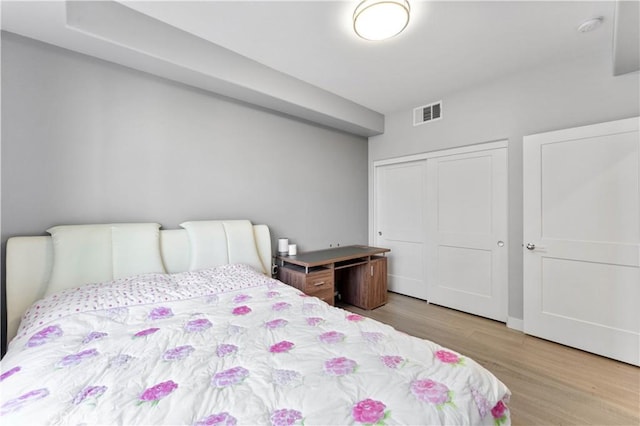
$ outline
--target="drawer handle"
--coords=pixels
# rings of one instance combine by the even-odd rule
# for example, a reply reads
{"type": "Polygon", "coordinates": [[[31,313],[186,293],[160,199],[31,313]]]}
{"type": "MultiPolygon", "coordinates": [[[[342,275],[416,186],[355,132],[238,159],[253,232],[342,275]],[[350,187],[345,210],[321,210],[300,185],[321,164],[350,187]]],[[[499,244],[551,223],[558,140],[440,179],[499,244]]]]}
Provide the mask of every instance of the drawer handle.
{"type": "Polygon", "coordinates": [[[326,283],[325,281],[322,281],[314,283],[314,286],[320,286],[326,283]]]}

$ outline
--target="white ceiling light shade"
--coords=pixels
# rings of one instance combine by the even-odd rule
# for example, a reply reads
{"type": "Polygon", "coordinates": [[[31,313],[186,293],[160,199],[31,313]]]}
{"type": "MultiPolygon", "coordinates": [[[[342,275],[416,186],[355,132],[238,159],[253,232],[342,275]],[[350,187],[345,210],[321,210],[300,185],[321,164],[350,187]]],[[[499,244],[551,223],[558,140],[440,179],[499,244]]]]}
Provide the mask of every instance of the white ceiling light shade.
{"type": "Polygon", "coordinates": [[[408,24],[410,15],[410,6],[408,0],[363,0],[356,8],[353,15],[353,24],[355,33],[362,38],[375,41],[388,39],[402,32],[408,24]]]}

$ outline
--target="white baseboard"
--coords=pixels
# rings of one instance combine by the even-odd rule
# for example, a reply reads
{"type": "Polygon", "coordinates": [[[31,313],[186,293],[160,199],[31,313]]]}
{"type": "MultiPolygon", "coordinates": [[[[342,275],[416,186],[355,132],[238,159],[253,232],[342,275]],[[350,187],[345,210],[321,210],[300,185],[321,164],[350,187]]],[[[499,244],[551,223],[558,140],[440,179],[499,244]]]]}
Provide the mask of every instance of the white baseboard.
{"type": "Polygon", "coordinates": [[[524,331],[524,323],[523,319],[516,318],[512,317],[508,317],[507,319],[507,323],[506,324],[508,328],[514,329],[520,331],[524,331]]]}

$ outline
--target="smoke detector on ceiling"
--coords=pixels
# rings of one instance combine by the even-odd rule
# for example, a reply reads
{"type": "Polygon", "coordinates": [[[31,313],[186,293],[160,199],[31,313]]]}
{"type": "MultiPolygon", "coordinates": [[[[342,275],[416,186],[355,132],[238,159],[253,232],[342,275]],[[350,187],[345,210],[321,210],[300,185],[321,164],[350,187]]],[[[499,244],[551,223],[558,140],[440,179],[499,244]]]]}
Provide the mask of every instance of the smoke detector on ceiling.
{"type": "Polygon", "coordinates": [[[584,33],[592,31],[596,29],[601,25],[603,21],[603,17],[597,17],[585,21],[577,28],[577,32],[584,33]]]}

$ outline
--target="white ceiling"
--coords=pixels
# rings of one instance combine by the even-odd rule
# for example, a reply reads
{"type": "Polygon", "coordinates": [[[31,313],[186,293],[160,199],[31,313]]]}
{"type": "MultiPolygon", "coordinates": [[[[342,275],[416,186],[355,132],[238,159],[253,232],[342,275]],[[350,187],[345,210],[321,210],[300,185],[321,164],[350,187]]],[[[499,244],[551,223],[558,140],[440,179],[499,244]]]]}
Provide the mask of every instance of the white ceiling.
{"type": "MultiPolygon", "coordinates": [[[[337,95],[384,114],[437,101],[448,93],[502,78],[506,75],[587,55],[611,60],[615,2],[559,1],[411,1],[412,15],[407,31],[384,43],[360,40],[352,31],[351,16],[358,1],[235,1],[120,1],[131,8],[337,95]],[[603,16],[603,26],[591,33],[578,33],[576,29],[585,19],[603,16]]],[[[47,26],[64,26],[62,1],[28,5],[4,0],[2,4],[2,29],[48,42],[47,26]]],[[[74,50],[73,43],[54,43],[74,50]]]]}
{"type": "Polygon", "coordinates": [[[343,1],[146,1],[66,2],[62,0],[36,1],[1,1],[2,29],[188,84],[283,113],[363,136],[371,136],[384,132],[384,114],[438,101],[450,93],[504,78],[510,74],[586,56],[621,64],[632,71],[638,69],[638,2],[624,2],[627,18],[622,32],[616,18],[616,1],[411,1],[412,15],[408,28],[399,36],[381,43],[359,39],[352,30],[351,16],[359,0],[343,1]],[[586,19],[602,16],[604,22],[595,32],[579,33],[576,28],[586,19]],[[614,33],[618,39],[619,49],[614,49],[614,33]]]}
{"type": "Polygon", "coordinates": [[[412,1],[411,21],[406,31],[395,38],[384,42],[371,42],[360,39],[353,33],[351,18],[358,1],[238,1],[124,2],[130,7],[269,66],[375,110],[384,113],[436,101],[445,94],[523,70],[582,55],[611,55],[614,2],[556,1],[412,1]],[[581,34],[575,30],[585,20],[597,16],[604,16],[604,25],[596,32],[581,34]]]}

